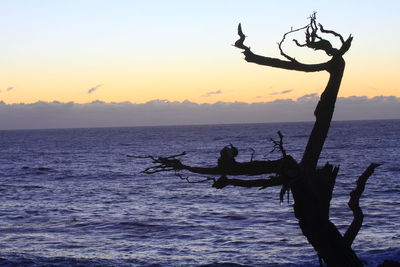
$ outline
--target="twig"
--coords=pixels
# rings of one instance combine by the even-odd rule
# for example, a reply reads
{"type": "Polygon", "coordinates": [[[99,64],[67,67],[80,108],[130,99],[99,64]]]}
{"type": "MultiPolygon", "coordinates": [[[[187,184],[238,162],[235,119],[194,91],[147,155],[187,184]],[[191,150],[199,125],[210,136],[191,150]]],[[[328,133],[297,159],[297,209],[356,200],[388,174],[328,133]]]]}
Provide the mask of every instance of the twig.
{"type": "Polygon", "coordinates": [[[279,141],[274,140],[273,138],[270,138],[270,140],[273,144],[274,145],[272,150],[269,152],[272,153],[276,151],[277,151],[281,152],[283,157],[285,157],[287,156],[286,151],[284,148],[283,143],[283,137],[284,137],[280,131],[277,132],[280,139],[279,141]]]}
{"type": "Polygon", "coordinates": [[[254,158],[255,152],[256,151],[252,148],[249,149],[252,151],[252,152],[250,160],[250,162],[252,162],[254,158]]]}
{"type": "MultiPolygon", "coordinates": [[[[329,31],[325,30],[324,29],[321,24],[316,25],[316,12],[314,12],[310,17],[310,21],[309,25],[306,26],[306,39],[305,44],[300,44],[297,40],[293,39],[293,40],[297,46],[302,47],[307,47],[316,50],[323,50],[327,55],[332,56],[338,53],[338,49],[333,48],[332,44],[329,41],[322,38],[317,34],[318,30],[318,28],[321,32],[325,33],[329,33],[339,37],[339,38],[343,39],[340,35],[333,31],[329,31]]],[[[343,45],[344,43],[344,39],[342,43],[343,45]]]]}
{"type": "Polygon", "coordinates": [[[137,158],[142,159],[151,159],[153,163],[157,164],[158,165],[148,167],[140,173],[151,174],[167,171],[173,171],[179,169],[179,168],[182,164],[177,158],[186,155],[186,151],[181,153],[165,157],[155,157],[150,155],[146,156],[127,155],[127,157],[137,158]]]}
{"type": "Polygon", "coordinates": [[[187,176],[186,177],[181,174],[177,171],[175,171],[175,175],[179,177],[180,179],[192,184],[198,183],[202,183],[210,181],[216,182],[216,179],[212,177],[206,177],[205,179],[199,180],[195,180],[195,181],[188,179],[191,177],[187,176]]]}
{"type": "Polygon", "coordinates": [[[278,47],[282,56],[283,56],[289,60],[293,62],[298,62],[295,58],[291,57],[285,53],[284,52],[282,48],[282,45],[285,39],[288,34],[296,32],[301,30],[306,29],[310,26],[308,25],[305,26],[294,30],[292,29],[288,32],[287,32],[283,35],[282,40],[278,43],[278,47]]]}

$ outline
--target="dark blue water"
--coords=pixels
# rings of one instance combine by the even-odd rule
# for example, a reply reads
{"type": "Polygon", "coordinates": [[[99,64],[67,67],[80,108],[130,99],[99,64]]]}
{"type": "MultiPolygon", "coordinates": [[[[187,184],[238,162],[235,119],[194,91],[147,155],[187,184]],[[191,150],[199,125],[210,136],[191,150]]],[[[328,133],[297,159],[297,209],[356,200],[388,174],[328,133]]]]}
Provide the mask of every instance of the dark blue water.
{"type": "MultiPolygon", "coordinates": [[[[312,123],[277,123],[271,124],[85,129],[0,131],[0,266],[318,266],[316,254],[301,233],[293,214],[291,203],[279,204],[279,187],[262,190],[229,187],[218,191],[209,184],[187,184],[172,174],[164,173],[145,175],[138,173],[150,164],[148,160],[129,158],[125,155],[168,155],[185,151],[189,154],[183,158],[184,163],[196,165],[214,165],[222,147],[231,143],[240,148],[239,161],[250,160],[252,147],[256,150],[255,159],[276,159],[280,154],[269,154],[272,146],[268,140],[280,130],[284,133],[288,152],[299,160],[303,152],[312,123]]],[[[361,202],[365,215],[364,225],[355,241],[354,248],[367,265],[374,266],[385,259],[400,260],[400,121],[334,122],[319,164],[330,162],[341,166],[332,204],[332,219],[343,232],[351,221],[351,213],[347,208],[348,195],[356,179],[371,162],[383,163],[369,180],[361,202]]]]}

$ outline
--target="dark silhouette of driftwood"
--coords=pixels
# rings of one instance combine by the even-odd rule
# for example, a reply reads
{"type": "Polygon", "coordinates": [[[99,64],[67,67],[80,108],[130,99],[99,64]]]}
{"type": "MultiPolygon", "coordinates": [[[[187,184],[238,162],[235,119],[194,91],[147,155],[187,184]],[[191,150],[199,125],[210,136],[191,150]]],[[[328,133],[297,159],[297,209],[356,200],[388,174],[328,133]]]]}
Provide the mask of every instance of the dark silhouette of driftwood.
{"type": "Polygon", "coordinates": [[[299,163],[287,153],[283,146],[283,135],[278,131],[279,141],[272,140],[275,150],[281,151],[282,156],[279,160],[239,162],[235,160],[239,150],[230,144],[221,150],[217,165],[213,167],[193,166],[185,165],[179,158],[186,153],[165,157],[145,156],[141,158],[150,158],[154,164],[142,172],[149,174],[166,171],[173,171],[179,176],[189,182],[200,182],[213,181],[213,187],[220,189],[230,185],[244,187],[259,187],[260,189],[273,186],[281,186],[281,201],[285,192],[291,190],[294,202],[294,214],[304,235],[317,252],[320,259],[321,266],[325,262],[328,266],[350,266],[354,267],[363,265],[351,246],[362,225],[363,215],[359,202],[367,180],[379,164],[371,164],[358,179],[356,189],[352,191],[349,206],[353,213],[353,221],[344,235],[340,233],[334,224],[330,221],[329,212],[331,198],[339,168],[327,163],[322,167],[317,167],[320,155],[329,130],[339,89],[345,68],[345,63],[343,56],[349,49],[353,39],[351,35],[346,39],[334,31],[325,29],[322,25],[316,23],[315,13],[310,16],[310,22],[306,26],[296,29],[292,29],[284,35],[278,45],[281,55],[286,59],[281,59],[261,56],[254,53],[244,43],[246,37],[239,23],[238,30],[239,39],[234,43],[235,47],[242,49],[246,61],[257,64],[282,69],[309,72],[325,71],[329,73],[329,79],[314,112],[316,119],[303,155],[299,163]],[[323,51],[331,57],[329,61],[317,64],[305,64],[286,54],[281,46],[290,33],[305,30],[305,44],[293,39],[297,46],[323,51]],[[204,180],[194,181],[182,176],[182,171],[205,175],[219,175],[218,179],[208,177],[204,180]],[[239,175],[270,175],[268,179],[245,180],[226,177],[239,175]],[[320,34],[330,35],[340,40],[341,46],[337,49],[326,39],[322,38],[320,34]]]}

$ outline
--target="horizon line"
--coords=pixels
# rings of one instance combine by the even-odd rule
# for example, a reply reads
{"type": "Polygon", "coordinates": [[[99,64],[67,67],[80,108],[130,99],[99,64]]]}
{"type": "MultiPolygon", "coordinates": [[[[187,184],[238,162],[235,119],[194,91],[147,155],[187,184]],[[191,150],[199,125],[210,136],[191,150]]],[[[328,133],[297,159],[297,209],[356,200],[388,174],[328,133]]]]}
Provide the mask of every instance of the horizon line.
{"type": "MultiPolygon", "coordinates": [[[[5,129],[0,129],[0,132],[5,131],[30,131],[53,130],[63,130],[86,129],[111,129],[116,128],[114,129],[121,128],[147,128],[170,127],[191,127],[214,126],[247,125],[270,124],[293,124],[312,123],[316,122],[311,120],[307,120],[305,121],[293,121],[271,122],[265,122],[243,123],[240,122],[236,123],[215,123],[183,124],[178,124],[152,125],[120,126],[111,126],[77,127],[62,127],[56,128],[58,127],[50,128],[27,128],[5,129]]],[[[338,120],[332,119],[332,122],[336,123],[345,122],[363,122],[372,121],[370,122],[377,121],[400,121],[400,117],[399,119],[351,119],[345,120],[347,119],[342,119],[338,120]]]]}

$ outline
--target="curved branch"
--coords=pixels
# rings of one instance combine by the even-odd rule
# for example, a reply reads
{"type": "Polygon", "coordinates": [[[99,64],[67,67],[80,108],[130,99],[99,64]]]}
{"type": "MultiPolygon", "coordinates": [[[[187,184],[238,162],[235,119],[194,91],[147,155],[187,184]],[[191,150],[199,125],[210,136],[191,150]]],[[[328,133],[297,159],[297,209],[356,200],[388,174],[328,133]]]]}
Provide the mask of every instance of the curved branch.
{"type": "Polygon", "coordinates": [[[288,32],[287,32],[283,35],[282,39],[278,44],[279,49],[282,56],[283,56],[289,60],[293,62],[298,62],[295,58],[291,57],[285,53],[283,52],[282,45],[285,39],[288,34],[296,32],[300,30],[305,29],[309,27],[309,25],[307,25],[305,26],[294,30],[292,29],[288,32]]]}
{"type": "Polygon", "coordinates": [[[324,91],[321,96],[314,113],[316,120],[308,140],[301,162],[303,168],[311,173],[315,170],[324,144],[329,131],[330,125],[332,119],[336,101],[342,78],[345,66],[345,60],[341,57],[332,57],[329,71],[330,75],[328,83],[324,91]]]}
{"type": "Polygon", "coordinates": [[[247,50],[251,49],[250,48],[244,45],[245,37],[246,37],[243,33],[241,26],[241,23],[239,23],[238,26],[238,34],[240,38],[235,42],[234,46],[241,49],[247,50]]]}
{"type": "Polygon", "coordinates": [[[358,179],[356,183],[356,187],[350,194],[350,199],[348,203],[349,208],[353,211],[353,220],[351,224],[344,235],[344,238],[347,244],[351,245],[356,237],[362,225],[363,221],[364,215],[360,206],[359,203],[360,198],[365,188],[366,183],[368,179],[373,173],[375,169],[382,164],[378,164],[372,163],[368,167],[358,179]]]}
{"type": "Polygon", "coordinates": [[[339,37],[343,45],[345,43],[344,39],[341,34],[334,32],[336,31],[331,30],[327,30],[323,28],[323,25],[319,24],[318,25],[319,27],[321,32],[323,33],[330,34],[335,35],[333,36],[339,37]]]}
{"type": "Polygon", "coordinates": [[[239,22],[238,29],[238,34],[240,38],[235,42],[234,46],[244,50],[243,53],[245,56],[245,60],[248,62],[256,63],[256,64],[290,70],[302,71],[307,72],[315,72],[320,71],[327,70],[328,66],[329,66],[328,62],[323,63],[319,64],[304,64],[294,60],[287,61],[275,58],[266,57],[258,55],[253,53],[248,46],[244,45],[245,37],[241,28],[241,24],[239,22]]]}

